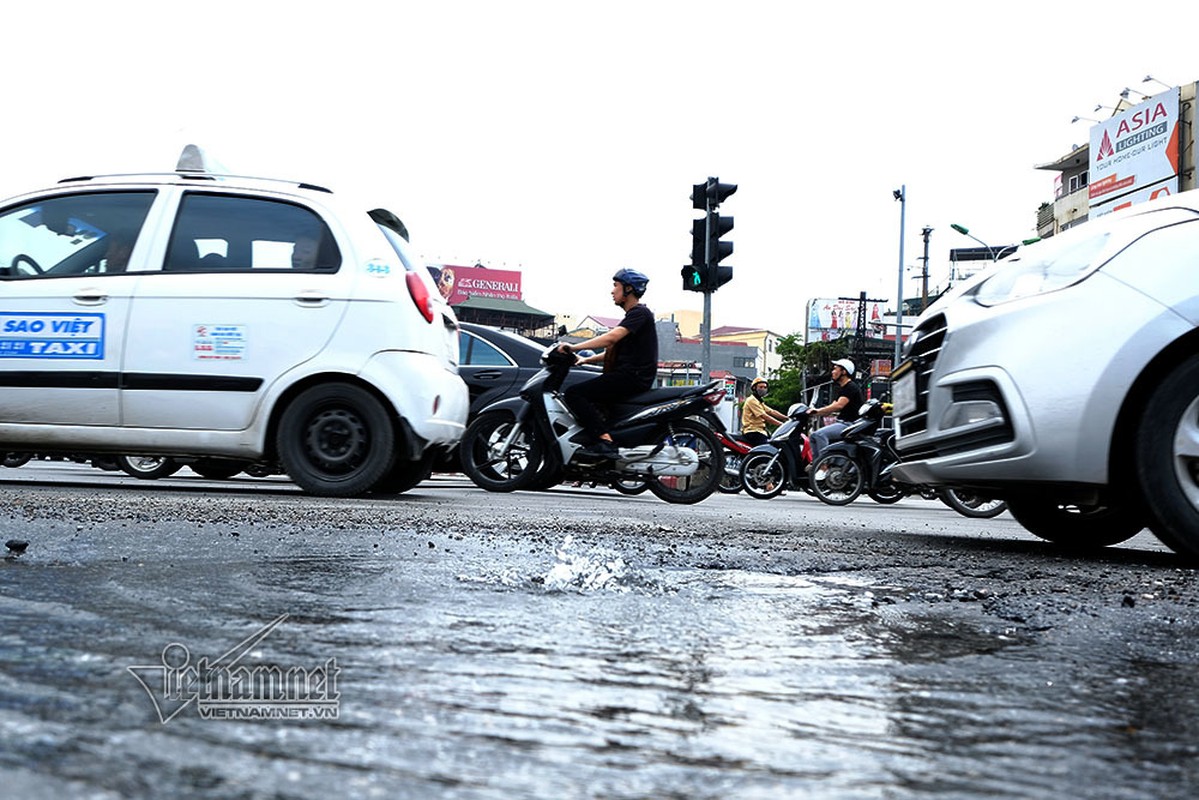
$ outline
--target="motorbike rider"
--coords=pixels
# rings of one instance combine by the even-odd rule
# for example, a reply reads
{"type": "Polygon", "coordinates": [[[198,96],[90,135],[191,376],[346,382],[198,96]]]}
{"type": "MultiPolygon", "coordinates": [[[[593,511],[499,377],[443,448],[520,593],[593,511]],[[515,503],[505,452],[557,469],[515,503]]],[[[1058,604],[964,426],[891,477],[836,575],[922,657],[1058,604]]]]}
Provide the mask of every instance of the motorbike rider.
{"type": "Polygon", "coordinates": [[[743,404],[741,418],[742,440],[755,447],[768,441],[766,426],[768,422],[782,424],[788,421],[786,416],[774,410],[764,403],[763,399],[769,391],[768,381],[758,376],[751,384],[751,392],[743,404]]]}
{"type": "Polygon", "coordinates": [[[812,409],[809,413],[814,416],[822,416],[836,413],[837,420],[813,432],[810,436],[810,443],[812,464],[818,460],[823,449],[833,442],[840,440],[846,427],[859,418],[859,410],[863,402],[863,396],[860,386],[853,380],[855,366],[851,359],[846,358],[833,361],[831,370],[834,398],[830,404],[819,408],[812,409]]]}
{"type": "Polygon", "coordinates": [[[620,454],[607,429],[601,408],[645,391],[652,387],[657,374],[658,358],[658,344],[654,317],[649,308],[640,302],[650,280],[642,272],[623,267],[613,275],[612,300],[626,312],[621,322],[609,331],[581,343],[561,343],[558,351],[573,353],[584,350],[605,350],[583,359],[580,363],[603,362],[603,373],[597,377],[574,384],[565,391],[563,400],[593,440],[579,452],[595,458],[614,459],[620,454]]]}

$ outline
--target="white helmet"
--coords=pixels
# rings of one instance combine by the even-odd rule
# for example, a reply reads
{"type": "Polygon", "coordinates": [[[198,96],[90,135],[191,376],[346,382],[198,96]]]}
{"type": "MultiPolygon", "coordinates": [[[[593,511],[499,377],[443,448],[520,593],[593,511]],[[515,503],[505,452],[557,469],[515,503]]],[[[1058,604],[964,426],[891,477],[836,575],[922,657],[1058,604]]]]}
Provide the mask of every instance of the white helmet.
{"type": "Polygon", "coordinates": [[[849,359],[839,359],[833,361],[831,364],[842,367],[850,378],[854,377],[855,371],[855,364],[849,359]]]}

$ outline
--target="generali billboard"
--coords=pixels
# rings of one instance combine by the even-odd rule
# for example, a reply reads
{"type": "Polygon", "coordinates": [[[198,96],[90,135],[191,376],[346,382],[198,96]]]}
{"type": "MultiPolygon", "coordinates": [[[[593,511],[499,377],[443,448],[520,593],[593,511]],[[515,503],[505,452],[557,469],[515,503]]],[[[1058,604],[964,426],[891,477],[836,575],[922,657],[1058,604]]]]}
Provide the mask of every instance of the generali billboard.
{"type": "Polygon", "coordinates": [[[522,300],[521,278],[522,273],[518,271],[497,270],[480,267],[473,267],[449,265],[429,265],[429,269],[442,295],[452,305],[460,303],[471,297],[485,297],[499,299],[522,300]]]}
{"type": "Polygon", "coordinates": [[[1090,128],[1089,190],[1090,217],[1096,217],[1141,201],[1175,193],[1178,189],[1179,155],[1179,90],[1174,88],[1145,100],[1141,103],[1090,128]]]}

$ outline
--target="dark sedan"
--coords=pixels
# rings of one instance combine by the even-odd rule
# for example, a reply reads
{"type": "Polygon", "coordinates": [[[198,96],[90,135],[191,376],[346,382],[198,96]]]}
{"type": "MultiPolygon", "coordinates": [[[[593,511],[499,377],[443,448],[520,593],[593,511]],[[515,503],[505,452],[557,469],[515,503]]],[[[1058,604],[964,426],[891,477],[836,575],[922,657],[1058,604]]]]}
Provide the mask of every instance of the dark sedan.
{"type": "MultiPolygon", "coordinates": [[[[459,374],[468,386],[470,399],[469,416],[471,420],[483,409],[493,402],[517,395],[524,383],[541,368],[540,357],[546,346],[511,332],[473,323],[460,323],[459,346],[459,374]]],[[[573,369],[566,381],[566,385],[600,374],[597,367],[587,366],[573,369]]]]}

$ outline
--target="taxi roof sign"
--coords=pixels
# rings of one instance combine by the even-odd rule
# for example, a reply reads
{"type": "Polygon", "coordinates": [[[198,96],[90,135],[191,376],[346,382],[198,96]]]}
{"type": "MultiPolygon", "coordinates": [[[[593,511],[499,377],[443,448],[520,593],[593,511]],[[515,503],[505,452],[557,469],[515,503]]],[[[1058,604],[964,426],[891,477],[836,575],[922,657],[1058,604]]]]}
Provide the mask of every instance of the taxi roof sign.
{"type": "Polygon", "coordinates": [[[192,144],[187,144],[183,149],[176,166],[176,172],[193,172],[215,174],[222,174],[227,173],[227,169],[213,158],[199,146],[192,144]]]}

